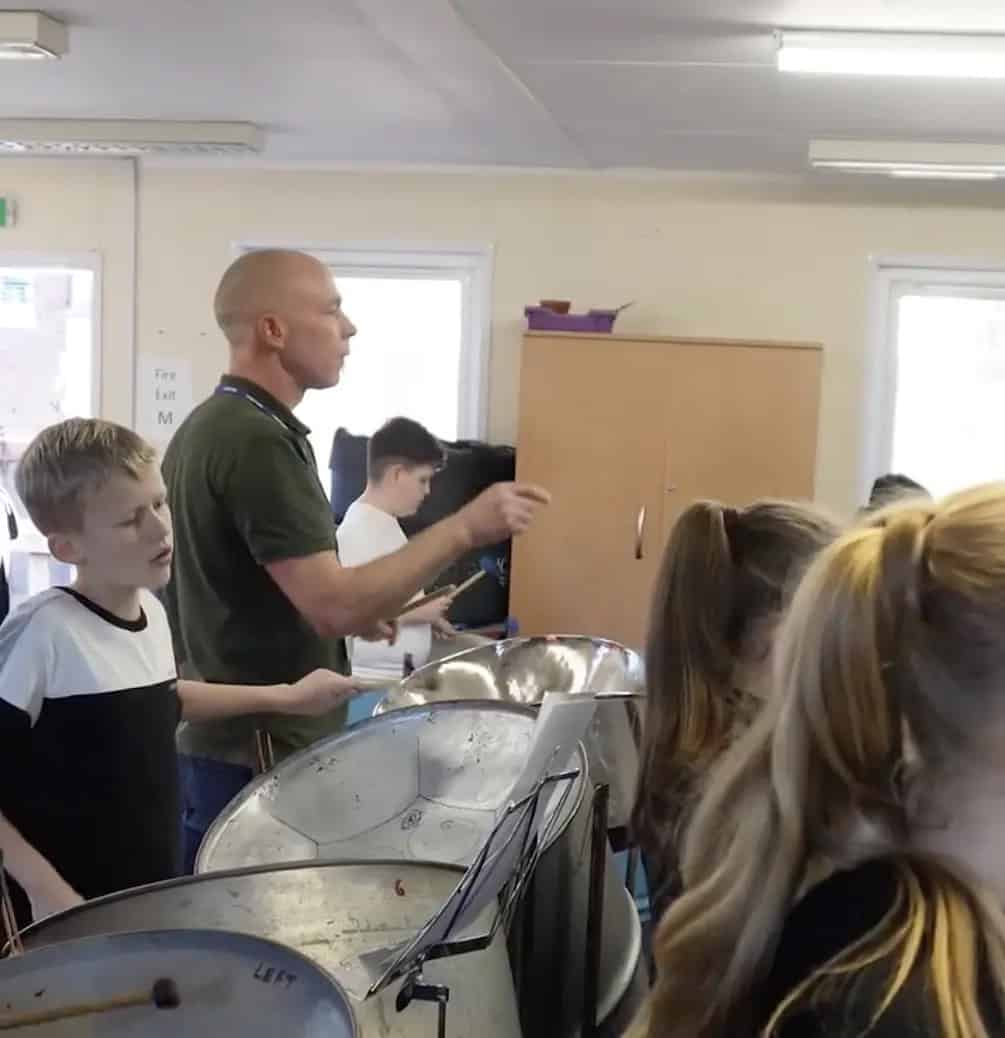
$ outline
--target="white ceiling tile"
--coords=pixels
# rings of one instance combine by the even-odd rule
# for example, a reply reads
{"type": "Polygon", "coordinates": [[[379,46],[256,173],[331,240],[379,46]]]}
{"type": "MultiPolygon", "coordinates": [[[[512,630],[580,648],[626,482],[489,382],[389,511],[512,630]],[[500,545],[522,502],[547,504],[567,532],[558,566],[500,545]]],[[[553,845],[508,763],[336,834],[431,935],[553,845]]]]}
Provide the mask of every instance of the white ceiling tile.
{"type": "MultiPolygon", "coordinates": [[[[287,0],[282,6],[271,0],[170,0],[63,0],[53,12],[70,25],[70,53],[61,62],[0,62],[0,117],[47,117],[248,120],[266,127],[268,156],[310,159],[556,166],[648,165],[661,169],[802,170],[810,135],[993,141],[1005,140],[1005,84],[992,82],[860,80],[783,76],[774,70],[771,30],[777,26],[1005,31],[1003,0],[712,0],[287,0]]],[[[20,9],[25,0],[0,1],[0,9],[20,9]]]]}

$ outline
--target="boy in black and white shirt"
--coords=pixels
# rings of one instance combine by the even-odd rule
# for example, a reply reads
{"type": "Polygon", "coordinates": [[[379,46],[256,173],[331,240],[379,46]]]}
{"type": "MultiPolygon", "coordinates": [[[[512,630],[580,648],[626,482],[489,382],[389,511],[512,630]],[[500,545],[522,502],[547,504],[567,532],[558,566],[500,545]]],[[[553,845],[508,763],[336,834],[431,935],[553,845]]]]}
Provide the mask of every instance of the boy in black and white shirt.
{"type": "Polygon", "coordinates": [[[35,919],[108,892],[172,877],[178,873],[180,824],[175,729],[180,718],[205,719],[265,711],[317,715],[340,705],[353,692],[351,680],[329,671],[315,671],[290,686],[215,685],[177,680],[167,617],[153,592],[169,579],[172,550],[171,522],[154,450],[131,431],[104,421],[72,419],[45,430],[28,448],[17,469],[17,490],[55,557],[78,568],[74,587],[48,590],[15,610],[0,629],[0,844],[7,870],[30,901],[35,919]]]}

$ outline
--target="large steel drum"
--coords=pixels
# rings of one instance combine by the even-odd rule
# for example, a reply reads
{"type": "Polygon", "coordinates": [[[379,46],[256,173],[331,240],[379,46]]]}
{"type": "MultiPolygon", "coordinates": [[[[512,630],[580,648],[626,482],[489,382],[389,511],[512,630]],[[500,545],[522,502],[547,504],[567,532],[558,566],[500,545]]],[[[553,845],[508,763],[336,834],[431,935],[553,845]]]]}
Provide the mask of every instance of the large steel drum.
{"type": "Polygon", "coordinates": [[[180,929],[89,937],[35,950],[0,962],[0,1020],[8,1029],[16,1016],[25,1021],[46,1014],[48,1022],[25,1023],[10,1030],[37,1038],[177,1038],[182,1035],[227,1038],[354,1038],[357,1032],[350,1004],[335,980],[318,965],[291,949],[262,938],[233,933],[180,929]],[[177,1004],[155,1005],[154,995],[166,985],[177,995],[177,1004]],[[109,1003],[124,1000],[144,1003],[115,1007],[109,1003]]]}
{"type": "MultiPolygon", "coordinates": [[[[484,840],[527,758],[537,715],[532,709],[501,703],[447,703],[402,710],[364,722],[289,759],[247,786],[211,826],[198,853],[197,871],[316,858],[430,860],[468,865],[484,840]]],[[[522,908],[522,929],[534,938],[522,943],[519,995],[524,1034],[560,1038],[578,1033],[583,1005],[590,870],[592,788],[585,754],[579,749],[574,765],[580,773],[569,795],[554,790],[550,803],[553,820],[547,847],[538,864],[531,896],[522,908]]],[[[641,934],[633,902],[618,878],[609,851],[603,900],[603,937],[597,1019],[620,1020],[619,1010],[636,1003],[640,985],[641,934]]]]}
{"type": "Polygon", "coordinates": [[[429,663],[389,690],[375,709],[375,714],[433,702],[485,700],[531,705],[539,703],[546,692],[630,693],[639,698],[600,700],[589,732],[584,741],[594,782],[608,784],[610,791],[609,822],[611,829],[628,826],[636,787],[639,764],[639,742],[645,685],[643,660],[637,653],[615,642],[586,636],[558,636],[521,638],[495,642],[429,663]]]}
{"type": "MultiPolygon", "coordinates": [[[[26,950],[85,936],[176,926],[196,927],[266,937],[293,948],[338,979],[352,969],[353,960],[363,953],[411,939],[440,908],[464,872],[455,866],[401,862],[323,863],[234,870],[161,883],[100,898],[35,924],[21,934],[26,950]]],[[[520,1038],[519,1017],[504,940],[501,932],[488,949],[425,964],[425,981],[450,987],[447,1021],[447,1038],[520,1038]]],[[[416,1001],[399,1014],[394,1004],[398,983],[366,1001],[351,999],[361,1038],[432,1038],[436,1033],[437,1007],[416,1001]]],[[[489,910],[476,928],[479,934],[488,929],[494,913],[489,910]]],[[[294,1038],[284,1028],[274,1034],[294,1038]]]]}

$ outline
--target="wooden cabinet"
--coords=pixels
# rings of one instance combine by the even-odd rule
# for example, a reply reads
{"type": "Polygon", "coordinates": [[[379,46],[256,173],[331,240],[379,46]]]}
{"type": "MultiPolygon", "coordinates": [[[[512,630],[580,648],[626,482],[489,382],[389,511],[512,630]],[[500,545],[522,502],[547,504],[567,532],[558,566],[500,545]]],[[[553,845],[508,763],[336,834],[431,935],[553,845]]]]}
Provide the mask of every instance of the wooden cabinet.
{"type": "Polygon", "coordinates": [[[524,340],[517,463],[519,478],[549,487],[555,500],[530,533],[514,544],[510,610],[524,634],[567,633],[609,637],[638,648],[643,645],[650,592],[669,530],[680,511],[696,498],[710,497],[738,506],[764,496],[811,499],[813,495],[822,350],[817,345],[803,344],[531,333],[524,340]]]}

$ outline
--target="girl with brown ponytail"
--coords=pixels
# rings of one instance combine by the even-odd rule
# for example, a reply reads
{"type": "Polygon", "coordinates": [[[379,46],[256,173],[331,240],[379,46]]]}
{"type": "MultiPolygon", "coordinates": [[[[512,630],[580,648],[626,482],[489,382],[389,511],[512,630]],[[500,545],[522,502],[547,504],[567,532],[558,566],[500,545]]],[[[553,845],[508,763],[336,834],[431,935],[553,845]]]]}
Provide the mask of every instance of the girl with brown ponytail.
{"type": "Polygon", "coordinates": [[[1005,483],[956,495],[939,503],[913,502],[880,513],[824,551],[811,566],[793,600],[776,645],[775,692],[747,735],[726,754],[710,780],[687,835],[683,864],[685,892],[667,912],[656,938],[658,980],[635,1033],[646,1038],[861,1038],[996,1038],[1005,1034],[1005,918],[1005,483]]]}
{"type": "Polygon", "coordinates": [[[633,833],[643,849],[655,919],[679,890],[677,848],[681,828],[705,772],[737,734],[745,729],[768,692],[773,631],[800,576],[811,558],[837,535],[835,524],[809,507],[781,501],[760,501],[738,511],[710,501],[698,501],[681,513],[669,538],[653,597],[646,656],[647,698],[640,777],[632,819],[633,833]]]}

